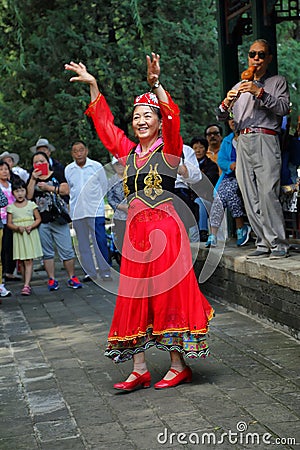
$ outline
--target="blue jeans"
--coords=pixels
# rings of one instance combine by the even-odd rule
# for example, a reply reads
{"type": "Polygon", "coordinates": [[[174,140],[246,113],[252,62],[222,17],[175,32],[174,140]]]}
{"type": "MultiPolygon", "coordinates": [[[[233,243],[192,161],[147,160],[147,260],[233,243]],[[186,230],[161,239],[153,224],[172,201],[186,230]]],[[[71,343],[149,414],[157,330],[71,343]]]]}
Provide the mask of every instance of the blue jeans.
{"type": "Polygon", "coordinates": [[[195,199],[195,203],[198,204],[199,208],[199,220],[198,222],[199,230],[203,230],[208,231],[208,210],[209,212],[212,203],[202,198],[199,197],[195,199]]]}

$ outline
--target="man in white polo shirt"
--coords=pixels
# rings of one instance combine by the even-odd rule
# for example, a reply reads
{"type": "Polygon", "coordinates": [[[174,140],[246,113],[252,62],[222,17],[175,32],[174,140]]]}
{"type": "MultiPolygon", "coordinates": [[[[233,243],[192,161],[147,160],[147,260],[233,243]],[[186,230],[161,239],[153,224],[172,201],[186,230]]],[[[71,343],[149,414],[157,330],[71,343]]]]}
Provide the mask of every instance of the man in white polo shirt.
{"type": "Polygon", "coordinates": [[[104,196],[107,189],[107,178],[102,164],[87,157],[88,153],[88,149],[83,141],[78,140],[72,144],[71,153],[74,161],[65,168],[65,177],[70,188],[70,213],[78,241],[78,246],[81,264],[86,274],[84,281],[97,278],[97,273],[90,244],[90,238],[93,244],[95,256],[99,270],[99,274],[103,281],[111,280],[110,267],[108,263],[108,250],[105,232],[104,196]]]}

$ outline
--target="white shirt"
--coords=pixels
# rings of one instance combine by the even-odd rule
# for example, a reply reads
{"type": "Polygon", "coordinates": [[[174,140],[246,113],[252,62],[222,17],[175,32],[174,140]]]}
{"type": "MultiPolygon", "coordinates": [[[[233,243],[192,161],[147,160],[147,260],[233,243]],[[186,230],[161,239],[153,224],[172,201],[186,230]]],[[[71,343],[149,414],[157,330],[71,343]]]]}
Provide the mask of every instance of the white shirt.
{"type": "Polygon", "coordinates": [[[29,177],[29,173],[24,169],[18,166],[16,166],[12,168],[12,172],[17,175],[26,183],[29,177]]]}
{"type": "Polygon", "coordinates": [[[88,217],[94,217],[105,216],[104,203],[104,197],[107,191],[107,178],[102,164],[96,161],[87,158],[84,167],[79,167],[75,161],[69,164],[65,169],[65,177],[70,189],[70,200],[69,204],[70,208],[70,215],[73,220],[88,217]]]}
{"type": "Polygon", "coordinates": [[[187,145],[183,145],[183,151],[184,159],[181,158],[180,165],[185,164],[188,170],[188,177],[186,178],[182,176],[177,174],[177,177],[175,183],[175,188],[189,188],[188,184],[194,184],[202,179],[202,174],[199,168],[199,164],[194,151],[191,147],[187,145]]]}

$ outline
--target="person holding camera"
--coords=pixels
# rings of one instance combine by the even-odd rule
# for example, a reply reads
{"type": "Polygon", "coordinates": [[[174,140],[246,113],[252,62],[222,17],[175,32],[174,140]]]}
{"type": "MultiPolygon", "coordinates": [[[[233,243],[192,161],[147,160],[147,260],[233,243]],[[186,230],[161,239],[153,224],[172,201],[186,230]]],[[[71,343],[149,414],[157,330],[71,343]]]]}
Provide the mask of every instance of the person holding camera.
{"type": "Polygon", "coordinates": [[[37,204],[39,212],[41,216],[41,223],[39,227],[40,240],[42,245],[44,266],[48,276],[48,288],[50,292],[59,289],[59,284],[55,277],[55,267],[54,258],[55,254],[54,243],[57,249],[58,253],[69,276],[67,283],[69,287],[76,289],[83,287],[79,280],[75,275],[75,271],[74,260],[75,256],[71,240],[70,229],[68,223],[59,223],[63,221],[58,221],[53,213],[53,194],[64,195],[69,195],[69,188],[65,178],[60,171],[50,170],[48,157],[43,151],[37,151],[32,158],[33,170],[27,186],[27,191],[28,199],[33,201],[37,204]]]}

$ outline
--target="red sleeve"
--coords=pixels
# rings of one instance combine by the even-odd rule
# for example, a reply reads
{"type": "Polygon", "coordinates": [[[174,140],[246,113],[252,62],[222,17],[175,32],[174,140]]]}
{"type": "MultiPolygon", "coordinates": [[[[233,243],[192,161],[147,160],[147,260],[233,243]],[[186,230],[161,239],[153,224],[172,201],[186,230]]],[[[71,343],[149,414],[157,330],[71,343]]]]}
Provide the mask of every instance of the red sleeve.
{"type": "Polygon", "coordinates": [[[95,127],[100,140],[110,153],[117,157],[121,158],[128,155],[130,151],[136,144],[129,139],[125,134],[124,131],[117,127],[114,123],[114,117],[106,101],[104,96],[100,93],[96,99],[89,106],[85,113],[88,116],[92,118],[95,127]]]}
{"type": "Polygon", "coordinates": [[[166,92],[168,99],[168,103],[159,102],[161,110],[163,123],[162,131],[164,144],[164,153],[167,155],[173,155],[181,157],[182,153],[183,143],[182,138],[180,134],[180,111],[178,106],[172,99],[169,93],[166,92]]]}

